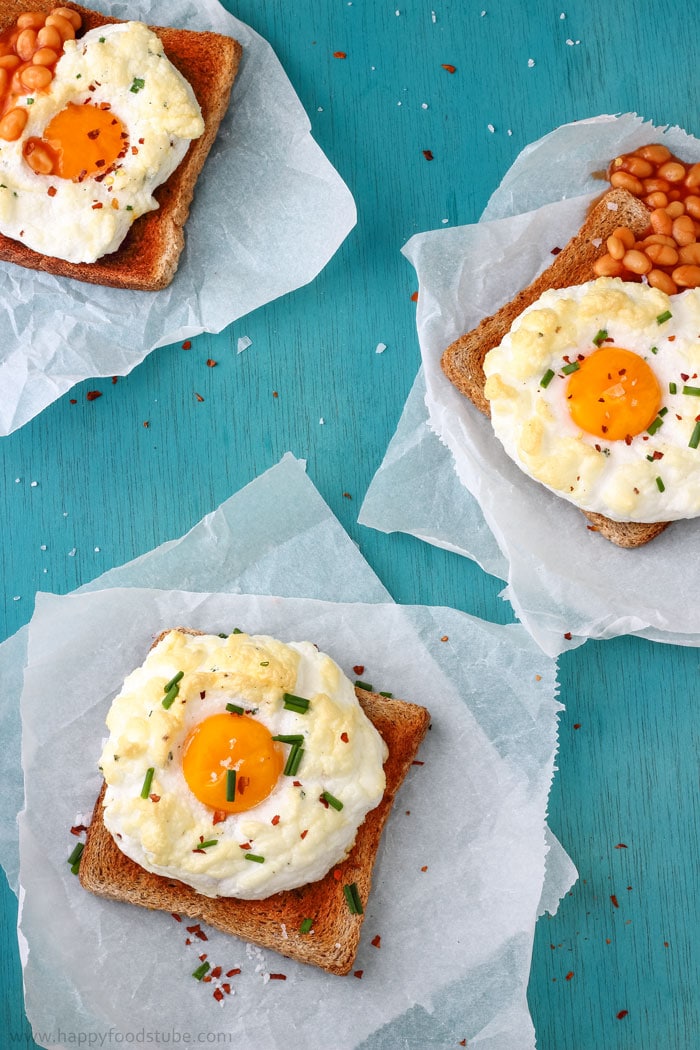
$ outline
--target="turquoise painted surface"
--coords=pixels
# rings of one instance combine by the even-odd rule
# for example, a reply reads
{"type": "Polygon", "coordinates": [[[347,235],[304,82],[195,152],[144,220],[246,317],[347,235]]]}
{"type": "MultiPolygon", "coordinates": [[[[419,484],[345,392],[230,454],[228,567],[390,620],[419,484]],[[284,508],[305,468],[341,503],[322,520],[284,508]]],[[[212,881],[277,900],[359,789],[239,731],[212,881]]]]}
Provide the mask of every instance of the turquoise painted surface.
{"type": "MultiPolygon", "coordinates": [[[[362,497],[391,437],[419,363],[412,301],[414,272],[400,254],[401,245],[418,230],[474,221],[515,156],[526,144],[567,120],[632,109],[659,123],[676,123],[700,135],[694,92],[696,51],[687,9],[656,0],[614,6],[598,0],[585,3],[452,2],[341,0],[227,0],[227,7],[271,41],[309,115],[315,136],[352,190],[358,206],[359,224],[316,282],[246,317],[218,336],[199,336],[186,352],[179,344],[156,351],[126,379],[86,381],[17,433],[0,441],[0,527],[5,540],[0,551],[0,637],[6,637],[28,620],[36,589],[68,590],[180,533],[288,450],[308,460],[308,474],[397,601],[450,605],[497,622],[508,622],[511,612],[498,596],[500,584],[469,562],[401,535],[383,536],[355,524],[362,497]],[[253,340],[245,354],[235,354],[241,334],[253,340]],[[98,386],[103,397],[88,403],[85,394],[98,386]]],[[[695,714],[699,651],[624,639],[586,645],[561,659],[561,747],[549,821],[579,868],[581,879],[554,917],[537,924],[529,1000],[542,1049],[693,1047],[699,1041],[697,732],[695,714]]],[[[15,934],[16,902],[2,883],[0,1046],[34,1046],[24,1018],[15,934]]]]}

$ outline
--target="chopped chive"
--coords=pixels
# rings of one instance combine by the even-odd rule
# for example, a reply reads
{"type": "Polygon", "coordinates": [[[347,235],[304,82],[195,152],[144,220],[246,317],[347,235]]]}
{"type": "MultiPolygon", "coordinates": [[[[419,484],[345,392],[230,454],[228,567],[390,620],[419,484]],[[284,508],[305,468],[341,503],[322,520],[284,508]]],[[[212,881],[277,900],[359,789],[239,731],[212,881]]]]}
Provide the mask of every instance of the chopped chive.
{"type": "Polygon", "coordinates": [[[685,395],[694,396],[700,396],[700,387],[694,386],[684,385],[681,392],[685,395]]]}
{"type": "Polygon", "coordinates": [[[339,811],[343,809],[343,803],[332,795],[327,791],[323,791],[320,798],[324,801],[330,806],[336,810],[339,811]]]}
{"type": "Polygon", "coordinates": [[[228,769],[226,775],[226,802],[232,802],[235,800],[236,782],[236,769],[228,769]]]}
{"type": "Polygon", "coordinates": [[[201,981],[210,968],[210,964],[205,961],[191,974],[196,980],[201,981]]]}
{"type": "Polygon", "coordinates": [[[301,734],[280,734],[272,737],[273,740],[278,742],[301,745],[304,741],[304,736],[301,734]]]}
{"type": "Polygon", "coordinates": [[[215,845],[218,844],[218,838],[213,840],[209,840],[199,843],[196,847],[196,849],[206,849],[215,845]]]}
{"type": "Polygon", "coordinates": [[[393,698],[393,693],[391,692],[386,691],[382,691],[377,695],[379,695],[386,698],[393,698]]]}
{"type": "Polygon", "coordinates": [[[180,670],[165,684],[163,688],[163,692],[167,694],[172,688],[172,687],[180,682],[184,675],[184,671],[180,670]]]}
{"type": "Polygon", "coordinates": [[[656,346],[652,346],[650,349],[650,352],[655,355],[658,354],[658,349],[660,349],[656,346]]]}
{"type": "Polygon", "coordinates": [[[263,856],[250,853],[244,854],[244,859],[254,862],[259,863],[264,863],[265,858],[263,856]]]}
{"type": "Polygon", "coordinates": [[[162,705],[165,709],[169,709],[172,705],[179,693],[179,685],[175,682],[162,699],[162,705]]]}
{"type": "Polygon", "coordinates": [[[147,799],[149,795],[155,770],[154,767],[150,767],[146,772],[140,796],[143,799],[147,799]]]}
{"type": "Polygon", "coordinates": [[[661,477],[657,476],[655,480],[659,492],[665,492],[665,486],[663,481],[661,477]]]}
{"type": "Polygon", "coordinates": [[[73,873],[77,873],[77,871],[84,848],[84,843],[78,842],[67,860],[68,865],[70,866],[73,873]]]}
{"type": "Polygon", "coordinates": [[[300,697],[290,693],[286,692],[283,695],[283,703],[285,708],[289,710],[293,710],[299,713],[306,713],[310,705],[310,700],[306,698],[300,697]]]}
{"type": "Polygon", "coordinates": [[[291,749],[283,771],[283,774],[287,776],[293,776],[297,773],[303,753],[303,747],[299,744],[294,744],[291,749]]]}
{"type": "Polygon", "coordinates": [[[658,416],[660,417],[664,417],[667,413],[669,408],[665,406],[660,409],[659,408],[658,416]]]}
{"type": "Polygon", "coordinates": [[[647,429],[648,434],[653,436],[660,428],[663,424],[663,420],[658,415],[652,422],[647,429]]]}
{"type": "Polygon", "coordinates": [[[245,709],[238,705],[231,703],[227,703],[225,708],[227,712],[236,714],[241,715],[245,713],[245,709]]]}
{"type": "Polygon", "coordinates": [[[218,635],[219,638],[224,639],[228,637],[228,635],[224,632],[219,632],[218,635]]]}
{"type": "Polygon", "coordinates": [[[261,661],[260,664],[261,667],[268,667],[269,665],[269,661],[261,661]]]}
{"type": "Polygon", "coordinates": [[[671,319],[672,315],[671,310],[667,310],[662,313],[658,315],[656,319],[658,324],[662,324],[671,319]]]}
{"type": "Polygon", "coordinates": [[[242,630],[236,627],[236,628],[233,629],[232,634],[234,634],[235,635],[244,633],[242,630]]]}
{"type": "Polygon", "coordinates": [[[363,914],[363,908],[356,883],[343,885],[343,891],[350,914],[363,914]]]}
{"type": "Polygon", "coordinates": [[[134,77],[131,85],[130,90],[133,93],[138,93],[138,91],[144,88],[145,82],[143,78],[134,77]]]}
{"type": "Polygon", "coordinates": [[[580,365],[578,361],[575,361],[563,366],[562,371],[563,374],[568,375],[580,369],[580,365]]]}
{"type": "Polygon", "coordinates": [[[695,425],[694,429],[689,442],[689,448],[697,449],[700,444],[700,420],[695,425]]]}
{"type": "Polygon", "coordinates": [[[646,455],[646,460],[650,462],[654,462],[656,460],[655,459],[654,455],[646,455]]]}
{"type": "Polygon", "coordinates": [[[354,683],[355,687],[369,692],[373,692],[373,686],[369,683],[360,680],[356,680],[354,683]]]}
{"type": "Polygon", "coordinates": [[[672,394],[676,394],[677,392],[677,384],[674,382],[669,382],[669,393],[672,394]]]}
{"type": "Polygon", "coordinates": [[[541,379],[539,384],[541,388],[546,388],[554,377],[555,373],[550,367],[544,374],[541,379]]]}
{"type": "Polygon", "coordinates": [[[596,335],[592,341],[596,347],[600,347],[603,341],[607,338],[608,334],[607,330],[603,329],[599,329],[596,335]]]}
{"type": "Polygon", "coordinates": [[[305,934],[309,933],[313,927],[313,918],[308,917],[304,918],[300,924],[299,931],[300,933],[305,934]]]}

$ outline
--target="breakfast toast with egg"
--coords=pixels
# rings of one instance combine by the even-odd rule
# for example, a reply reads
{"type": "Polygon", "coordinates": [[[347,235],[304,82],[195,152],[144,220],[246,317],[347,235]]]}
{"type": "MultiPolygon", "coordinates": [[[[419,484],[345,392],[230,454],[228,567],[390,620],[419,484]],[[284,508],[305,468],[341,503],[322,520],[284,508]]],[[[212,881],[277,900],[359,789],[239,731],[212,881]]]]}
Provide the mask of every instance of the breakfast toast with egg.
{"type": "MultiPolygon", "coordinates": [[[[334,974],[349,973],[358,948],[364,913],[355,906],[358,899],[363,910],[371,888],[373,867],[381,835],[398,790],[414,760],[418,748],[428,728],[430,717],[426,708],[355,687],[360,706],[388,745],[388,756],[384,765],[386,786],[381,803],[368,813],[358,830],[351,852],[321,880],[259,900],[205,896],[178,880],[149,872],[121,852],[103,820],[104,785],[96,803],[80,863],[79,876],[84,888],[100,896],[153,909],[162,910],[202,922],[293,959],[320,967],[334,974]]],[[[178,628],[185,633],[200,633],[178,628]]]]}
{"type": "MultiPolygon", "coordinates": [[[[605,250],[605,242],[616,227],[627,226],[639,237],[649,228],[649,211],[643,202],[623,189],[611,189],[602,196],[591,209],[580,229],[556,256],[554,262],[494,314],[483,319],[478,326],[455,341],[444,351],[441,361],[442,370],[450,381],[486,416],[490,416],[489,403],[484,394],[485,378],[483,365],[487,352],[500,344],[518,316],[547,290],[571,287],[594,279],[593,263],[605,250]]],[[[620,522],[592,512],[583,512],[595,530],[616,545],[627,548],[642,546],[667,528],[668,522],[652,523],[620,522]]]]}
{"type": "MultiPolygon", "coordinates": [[[[154,193],[160,207],[136,219],[119,249],[90,263],[73,263],[34,251],[20,242],[0,234],[0,260],[42,271],[91,283],[132,290],[154,291],[167,287],[175,274],[184,245],[183,228],[187,219],[197,180],[226,111],[242,52],[240,44],[232,38],[220,34],[164,27],[152,27],[163,43],[167,57],[189,82],[199,103],[204,121],[204,133],[191,143],[183,160],[169,178],[154,193]]],[[[24,0],[0,0],[0,31],[11,26],[20,14],[28,10],[48,13],[57,6],[52,0],[32,0],[31,6],[24,0]]],[[[72,3],[65,3],[64,7],[77,11],[83,17],[78,37],[89,30],[121,21],[72,3]]]]}

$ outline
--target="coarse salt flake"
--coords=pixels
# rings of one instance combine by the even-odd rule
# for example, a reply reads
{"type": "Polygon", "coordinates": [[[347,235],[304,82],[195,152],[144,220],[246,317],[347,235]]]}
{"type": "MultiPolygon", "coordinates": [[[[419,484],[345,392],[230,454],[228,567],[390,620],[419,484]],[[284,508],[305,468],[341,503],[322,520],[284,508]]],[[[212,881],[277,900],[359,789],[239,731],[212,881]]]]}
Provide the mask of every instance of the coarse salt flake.
{"type": "Polygon", "coordinates": [[[375,353],[380,354],[384,352],[386,350],[387,346],[384,342],[379,342],[376,347],[375,353]]]}
{"type": "Polygon", "coordinates": [[[237,342],[237,353],[239,354],[246,350],[248,347],[252,345],[252,340],[247,336],[240,336],[237,342]]]}
{"type": "Polygon", "coordinates": [[[495,128],[493,124],[489,123],[487,126],[488,130],[491,134],[495,132],[495,128]]]}
{"type": "Polygon", "coordinates": [[[38,486],[38,482],[36,481],[32,481],[29,486],[33,488],[38,486]]]}
{"type": "Polygon", "coordinates": [[[535,63],[534,59],[530,58],[529,58],[527,64],[529,68],[535,67],[535,63]]]}

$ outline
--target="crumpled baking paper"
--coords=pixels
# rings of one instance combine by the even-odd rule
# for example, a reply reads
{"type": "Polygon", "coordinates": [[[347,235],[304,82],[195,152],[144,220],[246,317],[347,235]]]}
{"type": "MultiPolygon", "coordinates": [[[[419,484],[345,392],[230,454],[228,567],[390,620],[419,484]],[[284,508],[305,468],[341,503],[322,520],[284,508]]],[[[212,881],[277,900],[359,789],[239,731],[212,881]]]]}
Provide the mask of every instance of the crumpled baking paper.
{"type": "Polygon", "coordinates": [[[700,586],[700,563],[688,555],[700,538],[700,520],[677,522],[644,547],[624,551],[588,530],[579,510],[526,477],[505,454],[486,420],[449,382],[440,369],[440,355],[449,344],[514,295],[551,261],[551,249],[564,244],[580,225],[593,195],[600,193],[604,184],[585,173],[603,170],[611,158],[659,137],[684,159],[700,160],[700,142],[676,128],[659,129],[631,114],[619,117],[605,116],[564,126],[523,150],[489,202],[481,222],[471,226],[429,232],[412,237],[403,250],[417,270],[420,286],[417,321],[423,364],[386,457],[369,490],[360,515],[361,523],[386,531],[400,529],[473,558],[488,571],[508,582],[504,592],[519,619],[550,656],[579,645],[589,637],[605,638],[627,633],[676,644],[700,645],[700,607],[692,598],[700,586]]]}
{"type": "MultiPolygon", "coordinates": [[[[0,647],[0,723],[12,741],[23,649],[27,660],[22,703],[26,809],[21,815],[20,932],[28,1016],[41,1046],[71,1045],[79,1034],[100,1036],[112,1030],[135,1042],[175,1033],[211,1041],[220,1032],[232,1033],[235,1044],[327,1050],[330,1032],[336,1050],[450,1044],[473,1038],[495,1050],[535,1046],[526,993],[535,918],[544,907],[552,911],[576,875],[570,861],[543,822],[556,749],[556,668],[519,625],[493,626],[450,609],[395,606],[305,475],[303,464],[289,455],[198,524],[190,533],[66,596],[39,595],[31,625],[0,647]],[[185,946],[185,931],[171,916],[102,901],[83,892],[65,863],[75,841],[67,829],[91,809],[100,782],[95,770],[107,708],[126,671],[141,659],[154,633],[176,622],[215,631],[232,624],[289,638],[311,637],[349,672],[360,661],[372,684],[427,705],[434,724],[403,787],[382,841],[357,964],[364,977],[336,978],[212,932],[208,942],[185,946]],[[212,987],[191,979],[202,950],[214,965],[242,968],[221,1008],[212,998],[212,987]],[[296,512],[281,523],[265,510],[280,499],[296,512]],[[235,593],[260,584],[258,597],[235,593]],[[273,588],[305,597],[275,597],[273,588]],[[269,980],[269,973],[286,973],[287,981],[269,980]]],[[[12,871],[12,792],[1,804],[2,864],[12,871]]]]}
{"type": "Polygon", "coordinates": [[[176,276],[168,289],[154,293],[110,289],[0,263],[0,298],[2,302],[4,336],[0,350],[0,434],[8,434],[28,421],[79,381],[91,377],[128,374],[152,349],[207,331],[216,333],[257,307],[311,281],[327,263],[356,222],[356,209],[349,191],[311,136],[309,119],[271,47],[259,35],[228,13],[216,0],[95,0],[92,7],[119,18],[218,32],[235,37],[244,49],[230,104],[197,185],[191,212],[185,230],[186,244],[176,276]]]}

